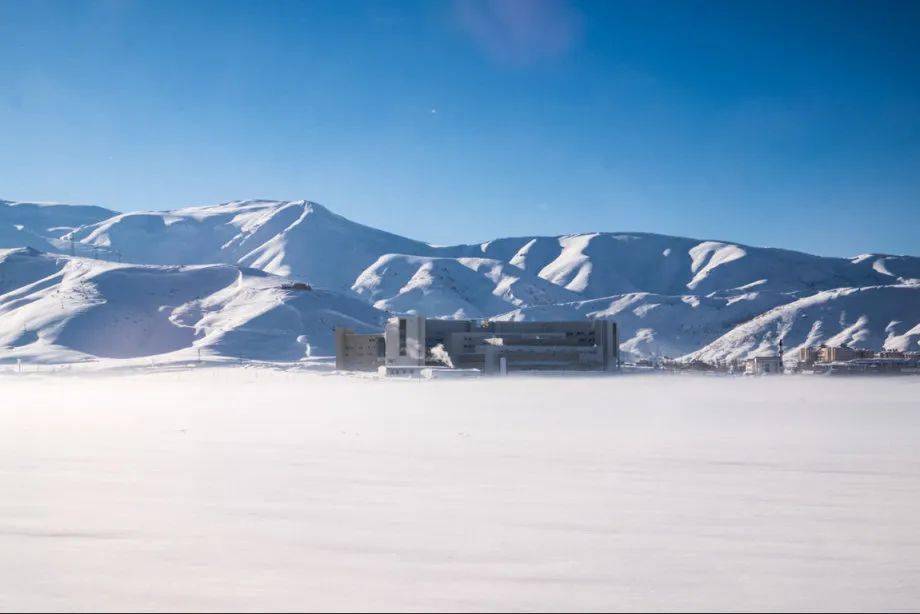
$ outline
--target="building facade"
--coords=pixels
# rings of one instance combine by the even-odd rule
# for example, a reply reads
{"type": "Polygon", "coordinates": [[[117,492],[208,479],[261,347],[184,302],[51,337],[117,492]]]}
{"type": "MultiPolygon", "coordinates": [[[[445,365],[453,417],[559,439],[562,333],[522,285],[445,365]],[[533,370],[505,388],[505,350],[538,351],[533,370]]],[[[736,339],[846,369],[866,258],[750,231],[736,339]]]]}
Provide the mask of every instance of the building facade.
{"type": "Polygon", "coordinates": [[[426,364],[426,322],[424,318],[413,316],[407,317],[395,317],[388,320],[384,333],[385,339],[385,364],[395,366],[422,366],[426,364]]]}
{"type": "Polygon", "coordinates": [[[845,346],[821,346],[819,349],[819,361],[825,363],[852,360],[859,356],[858,352],[844,345],[845,346]]]}
{"type": "Polygon", "coordinates": [[[385,340],[384,335],[379,333],[369,334],[360,334],[346,328],[336,327],[335,332],[336,370],[375,371],[385,362],[385,340]]]}
{"type": "Polygon", "coordinates": [[[574,371],[613,371],[619,368],[618,340],[615,323],[607,320],[585,320],[561,322],[518,322],[490,321],[463,331],[450,332],[446,337],[444,346],[455,365],[464,368],[479,368],[486,374],[525,370],[574,371]]]}
{"type": "Polygon", "coordinates": [[[485,374],[502,374],[511,371],[616,371],[619,367],[618,337],[615,323],[607,320],[588,320],[561,322],[519,322],[429,319],[419,316],[400,316],[389,319],[382,335],[357,335],[349,331],[336,334],[337,368],[348,370],[373,370],[383,365],[385,371],[401,374],[407,369],[435,366],[463,369],[475,369],[485,374]],[[383,338],[383,353],[381,357],[379,348],[370,337],[383,338]]]}
{"type": "Polygon", "coordinates": [[[748,359],[745,363],[745,374],[750,375],[782,374],[784,370],[782,359],[777,355],[761,356],[748,359]]]}
{"type": "Polygon", "coordinates": [[[803,347],[799,349],[798,356],[798,360],[800,364],[809,366],[812,365],[820,359],[820,350],[816,347],[803,347]]]}

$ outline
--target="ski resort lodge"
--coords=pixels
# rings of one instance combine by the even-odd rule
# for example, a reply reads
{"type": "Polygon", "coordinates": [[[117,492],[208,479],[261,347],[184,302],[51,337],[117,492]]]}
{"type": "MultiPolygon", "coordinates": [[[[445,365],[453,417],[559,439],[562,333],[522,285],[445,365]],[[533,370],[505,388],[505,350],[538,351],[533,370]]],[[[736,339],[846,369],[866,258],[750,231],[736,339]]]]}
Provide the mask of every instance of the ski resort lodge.
{"type": "Polygon", "coordinates": [[[614,371],[619,368],[618,342],[616,324],[606,320],[554,322],[518,322],[427,319],[421,316],[397,316],[389,320],[383,333],[359,334],[343,327],[335,330],[336,368],[340,370],[378,371],[387,376],[411,376],[421,374],[422,369],[437,367],[469,372],[476,370],[484,374],[504,374],[510,371],[614,371]]]}

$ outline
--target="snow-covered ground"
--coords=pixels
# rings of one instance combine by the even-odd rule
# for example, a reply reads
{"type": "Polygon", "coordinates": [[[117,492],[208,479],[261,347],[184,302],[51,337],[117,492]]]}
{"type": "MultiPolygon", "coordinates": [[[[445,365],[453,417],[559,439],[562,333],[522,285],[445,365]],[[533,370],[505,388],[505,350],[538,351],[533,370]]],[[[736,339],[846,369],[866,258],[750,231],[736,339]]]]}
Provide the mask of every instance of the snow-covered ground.
{"type": "Polygon", "coordinates": [[[519,379],[450,382],[400,382],[252,368],[211,368],[136,375],[0,373],[0,610],[703,610],[918,610],[920,599],[920,379],[618,377],[519,379]]]}

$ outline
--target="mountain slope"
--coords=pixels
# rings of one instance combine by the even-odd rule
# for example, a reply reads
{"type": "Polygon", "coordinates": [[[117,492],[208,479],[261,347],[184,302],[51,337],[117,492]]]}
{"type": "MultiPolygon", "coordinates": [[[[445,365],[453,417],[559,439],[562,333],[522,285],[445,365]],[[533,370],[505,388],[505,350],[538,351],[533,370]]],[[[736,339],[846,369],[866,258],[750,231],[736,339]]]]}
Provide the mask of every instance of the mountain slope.
{"type": "Polygon", "coordinates": [[[67,205],[43,203],[19,202],[0,200],[0,249],[6,248],[29,247],[44,251],[58,251],[65,243],[59,240],[61,236],[71,231],[75,228],[111,217],[115,212],[100,207],[67,205]]]}
{"type": "Polygon", "coordinates": [[[710,343],[735,327],[773,307],[794,300],[794,296],[779,293],[757,292],[704,296],[687,295],[673,296],[639,292],[563,304],[521,308],[502,315],[495,319],[518,321],[537,320],[570,320],[602,318],[616,321],[622,351],[627,352],[627,358],[655,357],[680,357],[710,343]]]}
{"type": "Polygon", "coordinates": [[[26,247],[42,251],[56,251],[57,247],[48,238],[42,237],[18,225],[4,225],[0,224],[0,249],[4,249],[26,247]]]}
{"type": "Polygon", "coordinates": [[[422,313],[430,317],[481,318],[499,314],[517,306],[553,304],[578,299],[577,295],[511,265],[497,260],[478,258],[439,258],[393,254],[383,255],[359,276],[352,288],[355,293],[372,303],[378,308],[390,311],[422,313]]]}
{"type": "Polygon", "coordinates": [[[51,203],[23,202],[0,200],[0,226],[15,225],[42,237],[59,238],[67,232],[79,227],[99,222],[112,217],[116,212],[102,207],[87,205],[75,205],[51,203]]]}
{"type": "Polygon", "coordinates": [[[860,286],[898,283],[899,279],[920,278],[920,258],[903,256],[867,255],[852,259],[822,257],[793,251],[644,233],[591,233],[554,237],[526,237],[493,241],[475,246],[454,246],[445,250],[454,255],[489,257],[506,261],[588,298],[597,298],[633,292],[647,292],[666,295],[679,295],[689,292],[698,295],[727,290],[756,288],[760,290],[783,292],[807,292],[846,286],[860,286]]]}
{"type": "Polygon", "coordinates": [[[245,265],[276,274],[302,278],[318,286],[344,290],[355,284],[359,275],[383,255],[390,254],[448,258],[484,258],[508,263],[588,299],[635,292],[647,292],[664,295],[705,294],[733,289],[784,292],[814,292],[833,288],[881,285],[920,279],[920,259],[906,256],[866,255],[851,259],[822,257],[792,251],[645,233],[595,233],[549,237],[524,237],[499,239],[480,244],[439,247],[360,225],[308,201],[280,201],[252,200],[164,211],[117,214],[101,222],[90,224],[72,233],[84,248],[92,247],[100,257],[150,264],[199,264],[220,262],[245,265]]]}
{"type": "Polygon", "coordinates": [[[352,222],[317,204],[306,201],[271,201],[255,200],[231,202],[209,207],[196,207],[160,212],[140,212],[120,214],[102,222],[79,229],[73,236],[82,244],[97,247],[103,256],[118,253],[125,261],[148,264],[189,264],[222,263],[239,264],[279,275],[301,278],[316,286],[336,290],[347,290],[362,271],[385,252],[429,253],[428,245],[352,222]]]}
{"type": "Polygon", "coordinates": [[[846,288],[824,291],[774,308],[737,327],[713,342],[692,353],[690,358],[708,361],[719,361],[743,359],[759,354],[776,352],[781,339],[787,352],[794,352],[802,347],[824,344],[833,346],[846,345],[858,348],[920,351],[920,284],[856,288],[846,288]]]}
{"type": "Polygon", "coordinates": [[[323,290],[308,291],[285,289],[286,280],[260,271],[228,265],[168,266],[132,265],[41,253],[27,249],[0,251],[0,289],[7,290],[0,295],[0,359],[26,358],[56,362],[95,358],[133,358],[199,350],[218,356],[272,360],[296,360],[312,355],[333,354],[333,328],[342,324],[361,331],[380,328],[383,314],[355,298],[323,290]]]}

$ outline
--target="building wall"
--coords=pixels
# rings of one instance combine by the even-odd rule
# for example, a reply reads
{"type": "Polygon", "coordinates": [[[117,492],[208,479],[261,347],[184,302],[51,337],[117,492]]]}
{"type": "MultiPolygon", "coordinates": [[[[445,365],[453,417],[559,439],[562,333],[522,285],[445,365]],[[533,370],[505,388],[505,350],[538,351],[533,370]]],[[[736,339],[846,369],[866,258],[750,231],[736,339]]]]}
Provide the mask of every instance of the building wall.
{"type": "Polygon", "coordinates": [[[799,350],[799,362],[807,364],[811,364],[817,361],[820,353],[818,348],[810,347],[806,347],[799,350]]]}
{"type": "Polygon", "coordinates": [[[336,363],[336,369],[341,370],[368,371],[376,371],[379,366],[383,364],[385,343],[384,335],[379,333],[373,334],[358,334],[347,328],[337,327],[335,331],[336,363]]]}
{"type": "Polygon", "coordinates": [[[615,370],[619,367],[616,323],[604,320],[590,321],[556,322],[489,322],[480,327],[450,334],[445,347],[457,367],[483,369],[485,373],[497,373],[503,357],[509,370],[615,370]]]}
{"type": "Polygon", "coordinates": [[[450,342],[450,337],[455,333],[469,332],[480,328],[477,322],[470,320],[451,320],[429,319],[425,321],[425,343],[427,348],[431,348],[437,345],[442,345],[449,351],[448,346],[450,342]]]}
{"type": "Polygon", "coordinates": [[[753,375],[778,374],[783,372],[783,365],[781,359],[777,356],[771,356],[767,357],[758,357],[751,359],[746,362],[746,367],[745,372],[753,375]]]}
{"type": "Polygon", "coordinates": [[[604,370],[615,370],[619,368],[619,354],[616,324],[610,320],[597,319],[593,320],[552,322],[489,322],[486,328],[500,336],[507,334],[516,334],[531,335],[535,337],[546,334],[564,334],[564,341],[553,341],[552,345],[570,345],[594,347],[598,348],[598,354],[586,364],[586,355],[581,354],[578,363],[571,363],[571,367],[587,368],[588,363],[593,368],[604,370]]]}
{"type": "Polygon", "coordinates": [[[386,355],[386,365],[420,366],[425,364],[426,354],[426,321],[424,317],[416,316],[398,316],[388,320],[385,331],[386,355]]]}
{"type": "Polygon", "coordinates": [[[834,362],[851,360],[859,357],[859,352],[846,346],[841,346],[835,347],[825,346],[820,348],[819,354],[821,362],[834,362]]]}
{"type": "Polygon", "coordinates": [[[507,370],[512,371],[526,370],[531,371],[604,371],[603,350],[596,346],[564,345],[560,346],[544,345],[495,345],[487,344],[478,348],[483,356],[483,371],[487,374],[495,374],[501,372],[501,361],[504,359],[507,370]]]}
{"type": "Polygon", "coordinates": [[[489,373],[497,373],[503,360],[509,370],[615,370],[619,368],[618,338],[615,323],[605,320],[591,320],[563,322],[481,322],[470,320],[428,320],[419,316],[398,316],[388,320],[384,333],[377,335],[357,335],[346,329],[336,329],[336,365],[338,369],[373,370],[381,365],[413,367],[426,366],[432,347],[443,345],[455,367],[479,369],[489,373]],[[383,357],[377,354],[379,340],[384,344],[383,357]]]}

